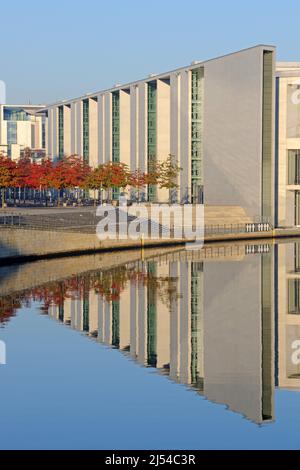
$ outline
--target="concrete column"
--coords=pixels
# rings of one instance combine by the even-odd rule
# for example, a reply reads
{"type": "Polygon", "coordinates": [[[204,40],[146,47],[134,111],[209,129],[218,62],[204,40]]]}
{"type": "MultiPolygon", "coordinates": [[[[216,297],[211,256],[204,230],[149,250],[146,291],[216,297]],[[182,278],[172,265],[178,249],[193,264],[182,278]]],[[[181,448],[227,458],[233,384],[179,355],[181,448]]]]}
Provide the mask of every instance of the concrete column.
{"type": "Polygon", "coordinates": [[[52,149],[52,153],[53,157],[58,157],[58,107],[54,107],[52,110],[52,126],[53,140],[52,145],[53,145],[52,149]]]}
{"type": "MultiPolygon", "coordinates": [[[[157,80],[157,160],[161,161],[166,160],[170,152],[170,122],[171,100],[170,85],[167,80],[157,80]]],[[[169,191],[166,189],[158,189],[157,194],[158,200],[162,202],[168,202],[169,198],[169,191]]]]}
{"type": "Polygon", "coordinates": [[[70,106],[66,105],[65,104],[63,113],[64,117],[64,154],[65,156],[69,156],[72,154],[71,149],[71,110],[70,106]]]}
{"type": "MultiPolygon", "coordinates": [[[[179,374],[179,358],[180,352],[179,329],[179,319],[180,317],[179,302],[177,298],[172,301],[171,305],[170,316],[170,378],[177,381],[179,374]]],[[[178,277],[178,273],[179,267],[178,262],[171,262],[170,265],[170,277],[178,277]]],[[[181,295],[180,286],[177,280],[177,285],[178,295],[181,295]]]]}
{"type": "Polygon", "coordinates": [[[106,93],[104,96],[104,124],[105,146],[105,162],[109,162],[112,161],[112,97],[111,93],[106,93]]]}
{"type": "Polygon", "coordinates": [[[53,110],[51,107],[48,112],[48,124],[47,143],[47,149],[48,155],[52,158],[54,157],[53,150],[53,110]]]}
{"type": "Polygon", "coordinates": [[[83,153],[83,148],[82,127],[82,101],[80,100],[76,102],[76,154],[82,157],[83,153]]]}
{"type": "Polygon", "coordinates": [[[104,315],[104,340],[105,344],[110,345],[111,345],[112,341],[112,308],[111,303],[105,302],[104,315]]]}
{"type": "Polygon", "coordinates": [[[180,91],[180,161],[179,163],[182,168],[180,175],[180,199],[184,198],[187,194],[191,195],[191,104],[191,74],[189,70],[185,70],[180,73],[180,84],[181,82],[180,91]]]}
{"type": "Polygon", "coordinates": [[[137,294],[136,287],[131,281],[130,286],[130,321],[130,354],[133,359],[137,359],[136,358],[138,354],[138,339],[137,316],[137,294]]]}
{"type": "Polygon", "coordinates": [[[175,156],[179,164],[181,159],[180,146],[180,115],[181,111],[180,90],[180,73],[176,72],[171,75],[170,80],[171,103],[170,126],[170,153],[175,156]]]}
{"type": "Polygon", "coordinates": [[[133,172],[137,169],[138,165],[138,159],[139,137],[139,121],[138,117],[139,103],[139,99],[138,86],[133,84],[130,89],[130,119],[131,123],[130,130],[130,168],[133,172]]]}
{"type": "Polygon", "coordinates": [[[138,85],[138,126],[139,130],[138,155],[138,168],[142,171],[147,171],[147,83],[142,83],[138,85]]]}
{"type": "Polygon", "coordinates": [[[131,134],[130,130],[131,126],[130,115],[130,93],[126,91],[120,90],[120,161],[130,166],[130,140],[131,134]]]}
{"type": "Polygon", "coordinates": [[[98,163],[102,165],[105,161],[105,142],[104,121],[104,95],[98,95],[98,163]]]}
{"type": "MultiPolygon", "coordinates": [[[[158,295],[157,298],[157,368],[163,368],[170,363],[170,311],[163,298],[158,295]]],[[[161,265],[157,264],[157,276],[162,278],[167,279],[169,275],[169,264],[168,262],[161,265]]]]}
{"type": "Polygon", "coordinates": [[[77,122],[77,104],[78,103],[75,102],[71,103],[71,154],[78,154],[77,147],[77,131],[78,127],[77,122]]]}
{"type": "Polygon", "coordinates": [[[147,290],[145,286],[141,284],[138,288],[138,304],[137,308],[138,322],[138,360],[140,364],[145,365],[147,362],[147,290]]]}
{"type": "Polygon", "coordinates": [[[70,324],[71,320],[72,310],[72,299],[68,298],[64,300],[64,323],[66,324],[70,324]]]}
{"type": "Polygon", "coordinates": [[[120,349],[122,350],[126,348],[130,345],[130,310],[131,306],[130,297],[130,287],[129,284],[121,294],[120,305],[120,349]]]}
{"type": "Polygon", "coordinates": [[[98,331],[99,309],[99,297],[92,289],[89,293],[89,332],[92,334],[97,331],[98,331]]]}

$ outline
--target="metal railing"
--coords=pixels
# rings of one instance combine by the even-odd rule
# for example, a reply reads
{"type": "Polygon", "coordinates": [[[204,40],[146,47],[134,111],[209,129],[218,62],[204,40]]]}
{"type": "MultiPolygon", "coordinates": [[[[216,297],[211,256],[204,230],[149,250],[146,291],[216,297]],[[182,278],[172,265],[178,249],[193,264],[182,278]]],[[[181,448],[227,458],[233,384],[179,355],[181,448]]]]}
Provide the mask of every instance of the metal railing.
{"type": "Polygon", "coordinates": [[[76,232],[95,233],[97,224],[99,220],[93,212],[88,213],[66,214],[52,214],[47,215],[14,213],[15,214],[0,214],[0,228],[26,229],[31,230],[63,231],[76,232]]]}
{"type": "Polygon", "coordinates": [[[254,222],[252,223],[248,222],[241,224],[223,224],[205,225],[205,231],[204,229],[205,236],[214,235],[220,235],[246,233],[268,232],[273,230],[273,226],[268,222],[254,222]]]}
{"type": "MultiPolygon", "coordinates": [[[[75,232],[95,233],[97,224],[101,218],[96,216],[95,210],[84,212],[80,211],[65,213],[61,212],[53,214],[49,213],[37,214],[15,213],[11,212],[4,213],[0,213],[0,228],[5,228],[41,230],[75,232]]],[[[266,232],[273,230],[272,224],[266,220],[257,221],[257,219],[253,222],[249,222],[237,224],[215,224],[205,225],[204,232],[205,236],[253,233],[266,232]]],[[[164,234],[164,227],[160,225],[160,234],[164,234]]],[[[149,222],[150,226],[154,224],[154,221],[149,222]]]]}

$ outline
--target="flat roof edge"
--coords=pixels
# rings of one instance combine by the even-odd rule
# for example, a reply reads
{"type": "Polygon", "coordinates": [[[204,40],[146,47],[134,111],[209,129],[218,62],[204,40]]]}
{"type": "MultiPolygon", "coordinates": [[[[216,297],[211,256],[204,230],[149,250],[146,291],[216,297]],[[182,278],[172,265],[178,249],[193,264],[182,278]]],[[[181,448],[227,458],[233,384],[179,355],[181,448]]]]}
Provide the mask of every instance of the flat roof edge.
{"type": "Polygon", "coordinates": [[[130,82],[122,84],[118,86],[108,88],[87,93],[74,98],[60,100],[46,105],[44,109],[50,109],[48,108],[72,104],[74,102],[95,97],[99,95],[111,92],[128,88],[131,86],[137,85],[141,83],[164,78],[170,74],[174,73],[188,69],[193,69],[210,62],[218,60],[234,55],[249,51],[255,49],[265,49],[271,52],[276,50],[276,46],[272,45],[258,44],[253,46],[239,50],[231,52],[209,59],[198,62],[194,64],[191,64],[161,73],[153,75],[153,77],[148,76],[135,81],[130,82]]]}

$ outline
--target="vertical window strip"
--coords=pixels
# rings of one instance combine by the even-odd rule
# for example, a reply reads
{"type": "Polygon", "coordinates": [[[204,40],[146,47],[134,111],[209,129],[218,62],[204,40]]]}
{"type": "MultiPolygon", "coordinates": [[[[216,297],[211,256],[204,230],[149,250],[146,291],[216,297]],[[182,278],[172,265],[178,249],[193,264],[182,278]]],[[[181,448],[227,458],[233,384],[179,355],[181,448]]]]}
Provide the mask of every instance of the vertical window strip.
{"type": "Polygon", "coordinates": [[[191,187],[192,202],[203,202],[203,126],[203,90],[204,72],[203,68],[192,70],[191,75],[191,187]]]}
{"type": "MultiPolygon", "coordinates": [[[[151,172],[157,159],[157,82],[149,82],[148,85],[148,119],[147,123],[148,131],[147,154],[148,166],[147,171],[151,172]]],[[[157,197],[157,189],[155,185],[148,185],[148,200],[153,203],[157,197]]]]}

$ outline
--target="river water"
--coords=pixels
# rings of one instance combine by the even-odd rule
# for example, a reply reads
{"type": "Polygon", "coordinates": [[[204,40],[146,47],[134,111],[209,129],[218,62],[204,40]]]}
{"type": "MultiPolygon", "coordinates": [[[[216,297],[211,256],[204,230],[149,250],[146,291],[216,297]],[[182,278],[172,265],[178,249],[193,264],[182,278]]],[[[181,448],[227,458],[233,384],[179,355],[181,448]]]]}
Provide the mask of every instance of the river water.
{"type": "Polygon", "coordinates": [[[1,387],[0,426],[0,449],[298,449],[300,443],[300,244],[288,241],[280,244],[234,244],[207,246],[200,251],[170,250],[120,253],[46,261],[0,268],[0,364],[0,381],[1,387]]]}

